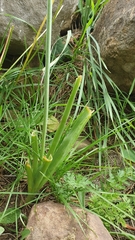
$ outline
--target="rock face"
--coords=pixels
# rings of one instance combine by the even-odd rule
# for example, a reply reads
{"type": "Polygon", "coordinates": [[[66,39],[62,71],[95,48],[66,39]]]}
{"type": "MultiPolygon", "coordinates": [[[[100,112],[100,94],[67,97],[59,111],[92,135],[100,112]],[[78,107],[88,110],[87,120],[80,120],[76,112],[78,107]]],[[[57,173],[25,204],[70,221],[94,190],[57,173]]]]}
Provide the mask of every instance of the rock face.
{"type": "Polygon", "coordinates": [[[79,208],[75,207],[73,207],[73,209],[81,218],[80,222],[82,226],[83,232],[81,229],[79,225],[75,219],[71,214],[71,213],[66,211],[65,207],[63,205],[51,202],[47,202],[45,203],[41,203],[34,206],[32,208],[29,218],[28,222],[27,227],[31,231],[30,235],[25,239],[28,240],[82,240],[113,240],[109,233],[108,232],[105,228],[102,222],[97,216],[90,213],[86,212],[79,208]]]}
{"type": "MultiPolygon", "coordinates": [[[[110,72],[110,76],[112,79],[122,91],[128,91],[135,77],[135,0],[110,0],[104,8],[102,13],[95,26],[94,30],[93,35],[99,44],[101,51],[101,55],[108,68],[110,72]]],[[[135,88],[134,91],[135,94],[135,88]]]]}
{"type": "MultiPolygon", "coordinates": [[[[12,55],[19,55],[25,50],[27,45],[27,47],[32,43],[37,31],[39,28],[43,20],[46,15],[47,9],[47,1],[45,0],[16,0],[9,1],[5,0],[1,0],[0,3],[0,41],[2,41],[4,34],[7,33],[7,29],[9,28],[9,24],[14,26],[14,29],[9,49],[9,53],[12,55]]],[[[53,25],[53,29],[52,40],[53,43],[59,35],[60,31],[64,26],[68,22],[71,20],[71,16],[74,11],[75,11],[76,7],[78,4],[78,0],[63,0],[63,7],[56,19],[53,25]]],[[[61,1],[57,0],[55,0],[53,6],[53,16],[54,16],[60,6],[61,1]]]]}

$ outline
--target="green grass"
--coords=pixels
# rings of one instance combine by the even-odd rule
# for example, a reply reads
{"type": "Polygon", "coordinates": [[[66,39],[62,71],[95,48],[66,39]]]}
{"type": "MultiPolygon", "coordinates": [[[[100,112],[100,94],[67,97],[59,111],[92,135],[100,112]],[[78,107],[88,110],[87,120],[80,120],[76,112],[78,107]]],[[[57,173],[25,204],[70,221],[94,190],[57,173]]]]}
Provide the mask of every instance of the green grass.
{"type": "Polygon", "coordinates": [[[90,33],[102,8],[107,1],[98,0],[96,5],[91,1],[86,0],[86,4],[84,7],[79,0],[79,10],[82,14],[82,33],[79,39],[74,50],[70,52],[71,56],[69,61],[65,63],[57,60],[62,57],[70,39],[70,31],[67,40],[64,50],[57,59],[54,60],[48,73],[47,99],[43,99],[43,84],[41,85],[43,64],[41,59],[45,56],[40,56],[40,68],[31,68],[27,66],[31,54],[23,66],[18,61],[18,65],[14,64],[8,69],[3,69],[3,59],[1,63],[0,86],[0,117],[1,121],[0,128],[0,168],[2,172],[1,189],[0,218],[0,232],[2,232],[4,227],[5,232],[12,234],[18,239],[21,235],[20,229],[25,228],[28,217],[25,210],[29,203],[41,201],[44,199],[48,200],[50,196],[63,203],[68,207],[71,203],[82,207],[99,215],[110,232],[112,236],[122,240],[127,239],[135,239],[134,232],[126,230],[126,224],[132,225],[135,221],[134,216],[135,212],[134,207],[135,202],[134,197],[135,167],[134,169],[135,129],[135,120],[134,115],[135,105],[135,101],[132,97],[132,91],[135,83],[135,79],[129,93],[123,93],[112,81],[104,70],[104,64],[101,59],[99,46],[90,33]],[[31,196],[28,186],[30,181],[25,169],[25,164],[29,160],[33,169],[34,177],[36,172],[38,177],[34,179],[34,183],[38,183],[37,178],[41,177],[41,181],[34,193],[34,198],[27,198],[29,192],[29,196],[31,196]],[[91,119],[85,126],[84,121],[80,132],[76,135],[77,127],[79,121],[77,117],[81,112],[85,105],[94,111],[91,119]],[[51,155],[56,161],[52,166],[50,163],[50,170],[42,171],[42,176],[38,175],[40,170],[45,167],[39,165],[39,160],[45,155],[48,159],[51,155]],[[66,117],[61,124],[61,130],[56,126],[56,133],[54,130],[50,131],[47,122],[48,117],[54,116],[57,121],[53,127],[59,123],[65,109],[66,117]],[[74,95],[75,99],[74,103],[67,104],[68,100],[73,93],[75,79],[82,74],[82,79],[78,94],[76,89],[74,95]],[[78,149],[74,144],[81,131],[82,139],[88,139],[89,145],[82,149],[78,149]],[[113,93],[109,92],[104,80],[113,87],[113,93]],[[69,143],[74,133],[76,136],[71,145],[69,143]],[[59,153],[62,156],[57,166],[59,153]],[[93,58],[96,51],[98,58],[93,58]],[[69,147],[67,153],[65,144],[69,147]],[[80,58],[83,63],[83,68],[80,62],[80,58]],[[32,164],[32,158],[36,160],[32,164]],[[49,103],[46,102],[49,96],[49,103]]]}

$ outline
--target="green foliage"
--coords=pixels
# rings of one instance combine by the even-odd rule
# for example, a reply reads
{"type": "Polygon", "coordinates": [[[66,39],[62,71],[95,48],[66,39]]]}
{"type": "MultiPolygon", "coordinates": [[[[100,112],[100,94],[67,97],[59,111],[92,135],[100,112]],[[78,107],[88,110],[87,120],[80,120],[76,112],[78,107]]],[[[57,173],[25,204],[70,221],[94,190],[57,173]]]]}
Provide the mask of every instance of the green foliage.
{"type": "MultiPolygon", "coordinates": [[[[72,126],[70,124],[70,128],[67,133],[64,133],[65,135],[66,136],[62,137],[64,131],[65,131],[66,123],[68,119],[74,99],[75,99],[76,93],[80,83],[80,78],[78,78],[75,83],[69,99],[64,112],[59,126],[53,139],[48,152],[47,155],[40,159],[38,142],[37,135],[33,132],[31,137],[32,155],[32,159],[27,160],[26,165],[25,164],[28,180],[28,192],[31,193],[37,193],[47,181],[51,178],[53,174],[58,168],[61,163],[67,158],[69,153],[79,136],[86,124],[90,118],[92,113],[87,107],[83,109],[77,118],[73,121],[72,126]],[[62,138],[62,143],[61,140],[61,136],[62,138]]],[[[28,199],[28,200],[34,197],[30,195],[29,194],[28,199]]]]}
{"type": "MultiPolygon", "coordinates": [[[[133,191],[128,191],[135,181],[134,161],[135,135],[135,120],[134,116],[135,104],[132,94],[135,84],[135,79],[128,94],[122,93],[107,75],[107,68],[101,58],[99,45],[93,37],[91,33],[102,9],[107,1],[99,1],[86,0],[84,6],[82,0],[79,0],[79,11],[81,12],[82,32],[79,40],[76,40],[76,45],[72,53],[68,45],[71,37],[71,31],[68,32],[66,42],[62,39],[58,39],[51,52],[51,41],[47,40],[47,45],[41,56],[39,68],[28,68],[27,66],[32,58],[32,50],[36,44],[43,26],[47,18],[45,18],[38,32],[34,42],[17,60],[9,69],[2,69],[0,77],[0,146],[1,150],[0,161],[0,166],[2,170],[4,169],[5,178],[11,177],[11,180],[8,179],[8,185],[3,187],[0,195],[10,196],[7,201],[10,202],[10,197],[14,194],[16,197],[15,207],[7,209],[7,204],[4,211],[0,213],[1,223],[4,227],[0,227],[0,234],[2,234],[6,225],[10,223],[16,223],[16,235],[18,240],[19,231],[18,220],[20,212],[17,208],[19,194],[28,195],[26,206],[35,197],[36,203],[41,198],[46,199],[47,196],[55,194],[57,200],[68,204],[72,203],[77,204],[82,207],[86,207],[90,210],[98,214],[103,220],[108,229],[116,235],[118,234],[126,237],[126,239],[135,239],[123,230],[127,220],[135,221],[134,216],[134,210],[135,200],[133,191]],[[80,134],[89,141],[89,145],[83,149],[79,150],[73,145],[80,134]],[[121,170],[117,165],[117,161],[112,164],[109,155],[111,149],[120,156],[121,170]],[[113,94],[109,93],[106,83],[111,86],[114,91],[113,94]],[[44,57],[46,53],[46,64],[45,68],[41,70],[43,66],[42,60],[44,57]],[[66,63],[62,62],[65,56],[69,57],[70,61],[66,63]],[[22,59],[28,51],[26,60],[22,67],[22,59]],[[88,109],[94,109],[91,121],[89,121],[92,112],[88,109]],[[15,192],[11,191],[12,183],[15,187],[15,192]],[[73,93],[69,94],[69,86],[73,93]],[[28,191],[24,192],[28,183],[28,191]],[[36,75],[37,81],[33,82],[36,75]],[[82,77],[78,77],[81,73],[82,77]],[[49,184],[45,183],[49,180],[49,184]],[[55,64],[59,61],[58,65],[55,64]]],[[[25,229],[21,235],[23,240],[29,234],[29,230],[25,229]]],[[[8,45],[7,43],[5,50],[1,63],[3,63],[8,45]]],[[[5,42],[4,40],[1,47],[1,53],[5,42]]]]}
{"type": "MultiPolygon", "coordinates": [[[[75,82],[70,96],[69,98],[59,126],[53,139],[51,144],[50,144],[48,152],[45,153],[45,146],[47,135],[47,129],[49,110],[49,93],[50,71],[51,66],[50,62],[51,56],[50,52],[51,48],[51,40],[52,18],[52,1],[48,2],[47,16],[49,16],[47,20],[47,25],[46,48],[46,63],[44,81],[44,91],[43,96],[44,104],[43,127],[42,132],[41,147],[39,147],[38,138],[37,134],[32,131],[31,140],[32,153],[30,157],[26,162],[25,167],[27,175],[28,183],[28,193],[33,195],[28,195],[27,202],[33,199],[35,194],[41,189],[48,180],[52,178],[52,176],[56,171],[61,163],[67,158],[73,146],[89,120],[91,118],[92,112],[87,106],[81,112],[77,118],[73,121],[72,125],[68,131],[64,133],[69,116],[78,90],[81,82],[81,77],[78,77],[75,82]],[[63,132],[65,135],[63,138],[63,132]]],[[[62,49],[58,41],[56,50],[61,50],[62,49]]]]}
{"type": "Polygon", "coordinates": [[[3,225],[8,224],[14,223],[19,217],[20,215],[20,210],[19,209],[9,208],[5,211],[4,212],[0,212],[0,224],[5,224],[3,225]]]}
{"type": "Polygon", "coordinates": [[[21,232],[21,239],[19,240],[25,240],[28,235],[30,234],[30,230],[26,228],[21,232]]]}
{"type": "Polygon", "coordinates": [[[122,154],[124,159],[125,158],[126,160],[130,160],[128,161],[135,163],[135,152],[131,149],[130,148],[126,149],[121,148],[122,154]]]}
{"type": "MultiPolygon", "coordinates": [[[[102,187],[103,188],[99,189],[98,195],[96,191],[90,199],[89,204],[89,208],[100,216],[107,220],[104,224],[110,229],[111,224],[110,223],[116,224],[118,226],[122,225],[125,226],[125,222],[127,218],[132,219],[134,219],[134,215],[135,213],[134,209],[133,196],[132,194],[126,194],[126,190],[129,186],[129,184],[131,177],[135,175],[135,171],[134,171],[130,168],[126,168],[126,169],[115,171],[116,172],[110,174],[110,176],[105,183],[102,183],[102,187]]],[[[133,179],[131,180],[135,180],[135,178],[133,179]]]]}
{"type": "Polygon", "coordinates": [[[115,190],[121,190],[125,189],[125,186],[128,186],[128,179],[132,176],[134,175],[133,170],[130,168],[125,168],[127,169],[118,170],[117,172],[111,173],[110,172],[110,176],[108,180],[107,179],[107,184],[109,183],[110,189],[111,191],[111,188],[115,190]]]}
{"type": "Polygon", "coordinates": [[[4,228],[0,226],[0,235],[2,235],[2,233],[6,230],[4,228]]]}
{"type": "Polygon", "coordinates": [[[65,46],[66,40],[64,36],[63,38],[59,38],[54,45],[52,49],[51,56],[51,61],[55,60],[60,54],[61,56],[61,57],[59,61],[59,62],[63,62],[64,60],[64,59],[68,58],[66,59],[71,59],[72,53],[71,49],[69,45],[68,44],[65,49],[65,46]],[[63,50],[64,48],[64,52],[63,50]],[[62,56],[61,54],[62,52],[62,56]]]}
{"type": "Polygon", "coordinates": [[[92,185],[91,184],[90,180],[86,177],[81,175],[82,174],[76,174],[72,172],[67,172],[60,181],[55,184],[56,192],[58,198],[61,199],[61,196],[66,199],[67,202],[70,202],[72,198],[81,193],[84,194],[87,192],[88,186],[92,185]]]}
{"type": "Polygon", "coordinates": [[[108,194],[110,193],[100,193],[102,197],[94,195],[92,197],[90,200],[89,204],[89,208],[94,212],[105,219],[104,223],[109,230],[111,229],[111,225],[112,223],[117,226],[120,226],[121,223],[125,228],[125,219],[130,216],[133,217],[134,215],[134,208],[132,204],[132,200],[126,196],[121,196],[120,194],[116,193],[108,194]]]}
{"type": "MultiPolygon", "coordinates": [[[[135,220],[134,217],[135,212],[134,209],[134,199],[133,195],[128,194],[124,193],[129,184],[128,183],[131,176],[135,176],[135,172],[128,168],[127,169],[118,171],[110,174],[109,178],[101,184],[102,186],[100,187],[100,183],[97,185],[92,184],[90,180],[90,176],[85,176],[72,172],[67,172],[59,182],[55,183],[55,190],[57,198],[61,200],[64,198],[67,202],[73,202],[77,200],[81,206],[85,207],[85,202],[87,202],[87,208],[96,213],[102,218],[106,226],[110,231],[112,225],[118,227],[122,226],[125,227],[126,225],[126,219],[131,219],[135,220]],[[87,196],[90,192],[91,196],[87,200],[87,196]]],[[[102,173],[100,178],[103,178],[102,173]]]]}

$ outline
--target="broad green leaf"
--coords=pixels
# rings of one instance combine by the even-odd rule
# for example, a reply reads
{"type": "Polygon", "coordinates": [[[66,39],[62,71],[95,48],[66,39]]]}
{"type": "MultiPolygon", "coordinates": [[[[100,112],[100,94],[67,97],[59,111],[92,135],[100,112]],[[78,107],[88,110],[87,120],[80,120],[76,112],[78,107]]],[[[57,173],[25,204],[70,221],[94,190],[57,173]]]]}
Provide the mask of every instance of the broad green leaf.
{"type": "Polygon", "coordinates": [[[62,51],[63,53],[62,57],[61,55],[61,60],[63,59],[63,55],[70,56],[72,54],[71,51],[70,47],[67,45],[65,48],[66,40],[64,36],[63,38],[59,38],[53,47],[51,56],[52,60],[53,60],[61,54],[62,51]]]}
{"type": "Polygon", "coordinates": [[[132,162],[135,162],[135,151],[134,151],[130,149],[126,150],[127,149],[120,149],[122,150],[122,154],[123,158],[124,158],[132,162]]]}
{"type": "Polygon", "coordinates": [[[50,118],[48,120],[47,125],[47,129],[49,132],[53,132],[57,130],[59,126],[59,122],[54,116],[50,116],[50,118]]]}
{"type": "Polygon", "coordinates": [[[30,234],[30,230],[26,228],[27,229],[24,229],[21,233],[21,239],[19,240],[23,240],[27,238],[26,237],[30,234]]]}
{"type": "Polygon", "coordinates": [[[20,210],[18,209],[10,208],[8,209],[4,212],[0,212],[0,223],[3,224],[8,224],[13,223],[17,220],[15,219],[18,219],[20,215],[20,210]]]}

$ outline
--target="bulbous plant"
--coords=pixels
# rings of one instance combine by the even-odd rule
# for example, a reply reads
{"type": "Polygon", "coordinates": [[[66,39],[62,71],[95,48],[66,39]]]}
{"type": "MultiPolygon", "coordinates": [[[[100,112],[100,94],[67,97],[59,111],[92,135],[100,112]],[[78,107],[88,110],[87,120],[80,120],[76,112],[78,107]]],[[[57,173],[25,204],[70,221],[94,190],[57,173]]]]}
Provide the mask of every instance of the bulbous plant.
{"type": "Polygon", "coordinates": [[[46,140],[47,126],[49,106],[49,87],[50,69],[51,65],[50,61],[51,45],[51,40],[52,18],[52,1],[48,1],[47,18],[47,24],[46,47],[46,63],[44,81],[44,112],[43,125],[41,145],[40,147],[39,144],[38,137],[36,131],[33,131],[31,135],[31,146],[32,150],[31,157],[27,161],[25,165],[27,175],[28,187],[28,193],[27,202],[33,200],[35,194],[39,192],[44,185],[52,176],[56,171],[61,163],[66,159],[67,159],[72,148],[85,126],[91,117],[92,112],[87,106],[83,108],[77,118],[73,120],[71,125],[67,132],[65,132],[65,128],[67,124],[72,107],[74,103],[75,98],[81,82],[82,77],[80,75],[76,80],[74,84],[72,91],[65,108],[60,124],[50,145],[48,152],[45,153],[46,140]]]}
{"type": "Polygon", "coordinates": [[[43,149],[40,149],[38,141],[38,137],[36,131],[33,131],[31,135],[31,144],[32,150],[31,159],[29,159],[26,163],[26,168],[28,183],[28,193],[32,193],[28,196],[27,201],[28,201],[32,200],[34,196],[52,176],[58,168],[61,163],[67,158],[73,146],[84,128],[86,124],[89,120],[92,114],[92,112],[88,107],[84,107],[83,109],[76,119],[74,120],[73,121],[71,126],[67,133],[64,132],[69,115],[78,89],[81,81],[81,77],[79,76],[76,80],[74,84],[73,89],[67,104],[61,120],[60,124],[50,145],[50,147],[47,154],[42,156],[41,154],[42,150],[43,149]]]}

